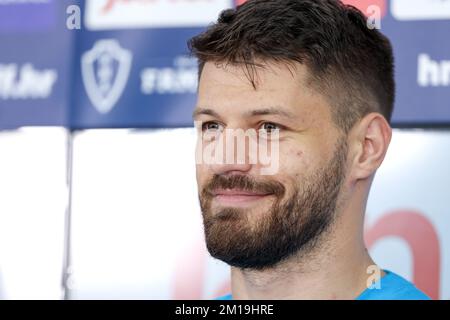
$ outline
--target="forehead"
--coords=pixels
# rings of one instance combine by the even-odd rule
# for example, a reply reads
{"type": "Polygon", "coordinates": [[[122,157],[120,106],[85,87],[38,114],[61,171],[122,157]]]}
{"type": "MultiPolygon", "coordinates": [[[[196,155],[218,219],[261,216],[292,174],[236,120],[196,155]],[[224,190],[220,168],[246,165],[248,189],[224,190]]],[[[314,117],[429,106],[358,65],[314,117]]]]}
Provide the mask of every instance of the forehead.
{"type": "Polygon", "coordinates": [[[204,66],[200,79],[197,106],[214,110],[225,115],[240,114],[250,114],[252,109],[277,108],[305,118],[325,117],[329,110],[328,105],[325,99],[311,88],[307,84],[309,74],[306,66],[299,64],[288,65],[279,63],[266,63],[261,67],[256,67],[254,77],[256,90],[248,78],[248,73],[243,65],[220,64],[213,62],[207,62],[204,66]]]}

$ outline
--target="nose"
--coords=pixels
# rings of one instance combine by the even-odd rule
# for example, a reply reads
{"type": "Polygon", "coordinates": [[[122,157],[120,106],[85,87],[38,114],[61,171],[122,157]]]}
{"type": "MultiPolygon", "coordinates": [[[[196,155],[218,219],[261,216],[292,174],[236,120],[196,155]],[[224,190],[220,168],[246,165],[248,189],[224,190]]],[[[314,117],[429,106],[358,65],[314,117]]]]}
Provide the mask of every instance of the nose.
{"type": "Polygon", "coordinates": [[[211,169],[215,174],[220,175],[226,175],[241,174],[248,173],[251,169],[252,165],[248,164],[228,164],[224,163],[226,164],[214,164],[210,165],[211,169]]]}
{"type": "Polygon", "coordinates": [[[221,142],[214,142],[214,160],[209,165],[212,172],[218,175],[244,174],[249,172],[255,164],[251,161],[250,152],[255,148],[250,148],[250,141],[244,138],[234,136],[227,132],[227,134],[222,134],[220,138],[221,142]]]}

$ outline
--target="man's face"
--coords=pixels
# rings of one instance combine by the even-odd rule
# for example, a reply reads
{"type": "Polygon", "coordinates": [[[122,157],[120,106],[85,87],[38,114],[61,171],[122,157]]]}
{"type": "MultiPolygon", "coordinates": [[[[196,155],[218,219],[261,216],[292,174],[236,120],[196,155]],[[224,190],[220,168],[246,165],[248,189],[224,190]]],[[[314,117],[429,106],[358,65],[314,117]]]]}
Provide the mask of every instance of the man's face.
{"type": "MultiPolygon", "coordinates": [[[[217,138],[226,130],[279,130],[278,149],[269,148],[272,161],[278,161],[277,170],[269,175],[262,175],[261,171],[267,164],[249,162],[250,148],[246,144],[244,162],[223,161],[219,163],[197,163],[197,181],[204,224],[206,243],[211,255],[235,267],[257,269],[269,268],[299,252],[306,252],[315,246],[319,238],[333,223],[340,190],[345,177],[347,148],[345,139],[332,121],[330,107],[324,98],[306,85],[307,68],[299,64],[291,71],[285,65],[266,64],[265,68],[258,68],[256,91],[248,80],[242,66],[221,66],[209,61],[204,67],[199,85],[199,97],[194,119],[202,124],[197,148],[201,155],[213,142],[205,138],[213,132],[217,138]]],[[[224,146],[218,147],[225,153],[238,147],[235,141],[224,139],[224,146]]],[[[267,141],[271,138],[257,141],[267,141]]]]}

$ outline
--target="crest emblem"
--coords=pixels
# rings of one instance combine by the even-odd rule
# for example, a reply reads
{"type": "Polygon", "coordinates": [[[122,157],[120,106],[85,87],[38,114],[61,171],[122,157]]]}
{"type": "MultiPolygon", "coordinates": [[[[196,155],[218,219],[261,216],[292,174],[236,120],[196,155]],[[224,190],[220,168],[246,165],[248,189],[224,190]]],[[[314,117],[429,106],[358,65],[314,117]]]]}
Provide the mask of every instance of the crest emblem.
{"type": "Polygon", "coordinates": [[[99,113],[105,114],[111,111],[121,96],[126,86],[129,75],[131,69],[132,53],[128,50],[122,48],[117,40],[111,39],[100,40],[95,43],[92,49],[84,53],[81,59],[82,77],[86,92],[92,104],[99,113]]]}

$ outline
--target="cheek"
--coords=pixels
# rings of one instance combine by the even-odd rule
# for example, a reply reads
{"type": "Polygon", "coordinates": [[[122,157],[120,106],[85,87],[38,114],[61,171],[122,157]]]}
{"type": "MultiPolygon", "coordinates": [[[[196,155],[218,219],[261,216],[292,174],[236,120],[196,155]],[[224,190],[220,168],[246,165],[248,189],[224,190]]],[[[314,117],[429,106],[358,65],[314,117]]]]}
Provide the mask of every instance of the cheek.
{"type": "Polygon", "coordinates": [[[290,189],[294,186],[301,189],[306,183],[311,183],[311,177],[325,164],[325,157],[316,149],[308,149],[304,146],[296,146],[288,149],[284,152],[280,154],[280,179],[284,180],[284,184],[290,189]]]}
{"type": "Polygon", "coordinates": [[[309,139],[311,140],[306,140],[296,143],[292,143],[281,150],[281,164],[286,167],[286,170],[295,173],[300,176],[309,176],[322,168],[327,164],[329,157],[329,150],[328,141],[315,139],[309,139]]]}
{"type": "Polygon", "coordinates": [[[308,151],[302,148],[298,147],[290,147],[280,154],[280,172],[297,180],[299,178],[305,175],[311,168],[312,160],[308,151]]]}
{"type": "Polygon", "coordinates": [[[284,185],[287,191],[287,197],[291,196],[294,188],[296,188],[304,179],[305,173],[308,169],[308,158],[306,155],[306,151],[300,148],[281,148],[280,153],[279,170],[273,179],[275,179],[284,185]]]}
{"type": "Polygon", "coordinates": [[[207,179],[208,171],[207,166],[203,164],[197,164],[196,167],[196,176],[197,184],[198,186],[202,186],[207,179]]]}

